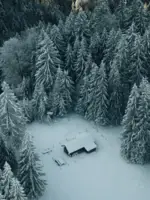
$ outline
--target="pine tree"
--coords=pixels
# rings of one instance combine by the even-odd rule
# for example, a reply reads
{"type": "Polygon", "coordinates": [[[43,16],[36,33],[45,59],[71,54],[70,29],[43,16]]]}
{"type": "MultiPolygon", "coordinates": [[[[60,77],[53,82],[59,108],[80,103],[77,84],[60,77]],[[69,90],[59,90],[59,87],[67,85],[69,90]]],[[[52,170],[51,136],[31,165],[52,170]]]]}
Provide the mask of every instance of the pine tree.
{"type": "Polygon", "coordinates": [[[144,78],[143,78],[139,89],[140,93],[139,100],[139,105],[137,109],[137,113],[135,126],[135,130],[132,134],[131,146],[130,155],[131,155],[130,160],[133,163],[142,164],[146,163],[150,161],[150,85],[146,79],[144,78]]]}
{"type": "Polygon", "coordinates": [[[138,106],[139,96],[139,90],[135,83],[132,89],[131,94],[130,94],[127,106],[124,117],[123,118],[122,124],[123,126],[123,131],[121,141],[121,154],[125,159],[130,161],[131,159],[131,153],[132,143],[131,145],[132,139],[132,134],[134,137],[136,126],[136,119],[138,106]]]}
{"type": "Polygon", "coordinates": [[[110,63],[111,63],[113,59],[115,54],[116,46],[118,42],[121,37],[121,33],[120,30],[116,32],[114,29],[112,29],[109,34],[108,37],[106,44],[106,48],[104,52],[104,62],[106,65],[106,72],[109,73],[110,69],[110,63]]]}
{"type": "Polygon", "coordinates": [[[86,105],[87,103],[87,108],[85,114],[85,118],[89,120],[95,120],[97,111],[97,108],[95,106],[95,98],[96,92],[95,94],[96,90],[95,92],[96,88],[97,76],[99,68],[98,67],[94,62],[92,65],[92,69],[90,74],[89,75],[89,86],[87,100],[86,105]]]}
{"type": "Polygon", "coordinates": [[[108,104],[109,106],[108,99],[108,88],[107,77],[105,69],[105,65],[103,61],[102,62],[100,68],[98,71],[97,76],[97,78],[95,90],[95,106],[97,110],[96,116],[95,118],[95,122],[101,125],[108,125],[109,122],[108,117],[108,104]]]}
{"type": "Polygon", "coordinates": [[[121,114],[122,108],[122,84],[120,78],[120,74],[116,64],[117,61],[115,59],[113,63],[112,63],[110,72],[109,77],[109,119],[111,124],[115,125],[119,125],[122,119],[122,112],[121,114]]]}
{"type": "Polygon", "coordinates": [[[11,200],[27,200],[27,197],[25,195],[24,190],[17,179],[16,178],[12,178],[11,183],[10,193],[9,198],[11,200]]]}
{"type": "Polygon", "coordinates": [[[73,54],[73,50],[71,45],[70,44],[69,42],[68,44],[65,56],[65,69],[69,72],[69,76],[70,74],[72,78],[74,76],[74,72],[73,65],[74,67],[73,54]]]}
{"type": "Polygon", "coordinates": [[[35,79],[36,77],[36,84],[40,85],[43,84],[46,91],[48,90],[48,91],[52,88],[54,81],[55,75],[57,71],[57,66],[58,68],[61,64],[61,61],[59,57],[59,53],[57,49],[52,41],[44,31],[44,38],[41,42],[40,44],[41,48],[37,51],[36,56],[37,56],[36,67],[37,71],[36,69],[35,79]]]}
{"type": "Polygon", "coordinates": [[[32,101],[32,100],[27,99],[29,98],[24,98],[21,102],[22,107],[24,114],[27,119],[27,122],[30,123],[34,120],[33,106],[32,101]]]}
{"type": "Polygon", "coordinates": [[[42,171],[42,168],[40,164],[39,165],[40,160],[38,155],[35,152],[35,148],[29,134],[27,134],[25,140],[23,147],[21,151],[19,162],[19,180],[21,184],[24,189],[26,196],[30,199],[36,199],[42,195],[45,189],[46,181],[41,178],[45,175],[42,171]]]}
{"type": "Polygon", "coordinates": [[[77,82],[81,81],[79,80],[82,79],[83,74],[86,67],[85,64],[86,66],[87,57],[88,53],[87,50],[88,46],[85,38],[84,36],[81,41],[81,45],[78,52],[77,57],[77,59],[75,65],[75,70],[77,79],[76,80],[77,82]]]}
{"type": "Polygon", "coordinates": [[[8,140],[9,144],[18,148],[21,145],[22,139],[24,135],[26,122],[26,118],[24,116],[21,106],[17,101],[17,100],[9,86],[6,82],[3,82],[2,88],[3,90],[3,92],[0,96],[0,120],[1,128],[2,132],[5,137],[8,137],[8,140]]]}
{"type": "Polygon", "coordinates": [[[35,87],[35,89],[33,94],[32,107],[33,105],[34,118],[38,120],[43,121],[46,113],[48,101],[48,98],[46,93],[42,84],[40,85],[37,84],[35,87]]]}
{"type": "Polygon", "coordinates": [[[145,57],[144,64],[143,65],[147,72],[146,71],[147,76],[149,79],[150,81],[150,28],[149,26],[145,33],[143,37],[142,43],[143,43],[144,48],[144,52],[145,56],[143,57],[145,57]]]}
{"type": "Polygon", "coordinates": [[[141,37],[138,35],[137,35],[134,42],[131,52],[131,56],[130,67],[129,65],[131,74],[130,81],[132,86],[135,82],[138,86],[139,85],[142,79],[142,77],[146,75],[146,71],[144,67],[144,62],[145,58],[144,51],[144,47],[142,43],[141,37]]]}
{"type": "Polygon", "coordinates": [[[3,194],[5,199],[9,199],[11,186],[12,178],[13,178],[13,174],[9,165],[7,162],[5,162],[4,169],[2,176],[2,196],[3,194]]]}
{"type": "Polygon", "coordinates": [[[83,81],[80,87],[79,96],[78,94],[77,103],[75,109],[75,111],[79,114],[84,116],[87,108],[88,99],[89,83],[89,79],[88,81],[89,76],[87,75],[86,74],[83,78],[83,81]]]}
{"type": "Polygon", "coordinates": [[[4,167],[5,162],[6,162],[10,165],[12,170],[14,174],[16,174],[18,167],[18,163],[16,159],[16,156],[13,149],[7,147],[7,145],[2,136],[1,134],[0,139],[0,169],[3,169],[4,167]]]}
{"type": "Polygon", "coordinates": [[[62,71],[59,67],[58,69],[54,86],[52,94],[52,111],[54,116],[63,116],[69,112],[67,111],[70,111],[72,104],[72,97],[73,87],[73,83],[71,79],[68,75],[68,72],[66,71],[62,71]]]}
{"type": "Polygon", "coordinates": [[[50,37],[54,44],[57,48],[59,52],[62,57],[63,60],[64,56],[66,49],[66,43],[64,39],[62,34],[61,33],[59,29],[56,25],[53,25],[53,26],[50,33],[50,37]]]}

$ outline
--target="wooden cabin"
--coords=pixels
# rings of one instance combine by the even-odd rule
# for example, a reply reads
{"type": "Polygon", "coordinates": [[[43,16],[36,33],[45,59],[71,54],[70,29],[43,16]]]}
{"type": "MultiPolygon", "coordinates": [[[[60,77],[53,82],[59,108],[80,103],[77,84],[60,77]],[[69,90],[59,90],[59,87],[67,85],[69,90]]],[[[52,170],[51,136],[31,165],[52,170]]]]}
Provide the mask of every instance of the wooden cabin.
{"type": "Polygon", "coordinates": [[[72,140],[68,142],[64,145],[64,151],[67,155],[72,156],[75,154],[78,154],[83,152],[90,153],[94,151],[96,151],[97,147],[96,143],[93,141],[92,137],[88,136],[83,136],[85,137],[77,137],[77,138],[72,140]]]}

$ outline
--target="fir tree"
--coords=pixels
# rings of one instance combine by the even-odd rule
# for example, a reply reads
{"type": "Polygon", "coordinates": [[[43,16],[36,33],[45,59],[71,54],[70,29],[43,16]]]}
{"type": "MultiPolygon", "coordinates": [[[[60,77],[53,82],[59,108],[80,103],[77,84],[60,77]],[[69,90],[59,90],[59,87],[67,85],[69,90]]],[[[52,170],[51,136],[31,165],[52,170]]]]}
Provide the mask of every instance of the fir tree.
{"type": "Polygon", "coordinates": [[[139,97],[139,90],[135,83],[132,89],[131,94],[130,94],[127,106],[124,117],[123,118],[122,124],[123,126],[123,131],[121,141],[121,154],[125,159],[130,161],[131,159],[132,138],[132,134],[134,137],[136,126],[136,120],[137,112],[139,97]]]}
{"type": "Polygon", "coordinates": [[[73,57],[73,50],[71,44],[70,46],[70,42],[67,47],[66,53],[65,56],[65,69],[69,72],[69,76],[70,74],[72,78],[74,76],[74,72],[73,68],[74,64],[73,57]]]}
{"type": "Polygon", "coordinates": [[[2,200],[6,200],[2,194],[1,193],[0,191],[0,199],[2,200]]]}
{"type": "Polygon", "coordinates": [[[118,42],[121,37],[121,34],[120,29],[117,33],[114,29],[112,29],[109,34],[108,37],[106,44],[106,48],[104,52],[104,62],[106,65],[106,72],[109,73],[110,69],[110,64],[112,61],[116,52],[115,53],[116,47],[116,46],[118,42]]]}
{"type": "Polygon", "coordinates": [[[30,199],[36,199],[40,197],[43,193],[45,189],[46,182],[45,181],[42,177],[45,175],[42,171],[41,165],[39,164],[40,160],[38,155],[35,152],[35,148],[31,139],[30,135],[27,134],[25,140],[23,147],[21,151],[19,162],[19,179],[21,184],[24,189],[26,196],[30,199]]]}
{"type": "Polygon", "coordinates": [[[109,119],[111,124],[115,125],[119,125],[122,119],[122,112],[121,114],[122,106],[122,85],[120,79],[120,74],[116,64],[117,61],[115,59],[113,63],[111,66],[111,68],[109,76],[109,119]]]}
{"type": "Polygon", "coordinates": [[[16,174],[18,167],[18,162],[17,164],[16,156],[13,149],[9,148],[8,147],[1,134],[0,139],[0,169],[3,169],[4,167],[5,162],[6,162],[10,165],[12,170],[14,174],[16,174]]]}
{"type": "Polygon", "coordinates": [[[17,179],[16,178],[12,178],[11,183],[10,193],[9,198],[11,200],[27,200],[27,197],[25,195],[24,190],[17,179]]]}
{"type": "Polygon", "coordinates": [[[146,163],[150,161],[150,86],[148,82],[145,78],[143,78],[139,89],[140,93],[139,100],[139,105],[137,109],[137,113],[135,126],[135,130],[136,131],[132,132],[132,138],[130,143],[131,147],[130,154],[130,161],[133,163],[142,164],[146,163]]]}
{"type": "Polygon", "coordinates": [[[81,45],[78,52],[77,57],[76,64],[75,62],[75,67],[76,77],[77,77],[76,81],[79,82],[83,75],[84,71],[86,67],[85,64],[86,66],[87,56],[88,55],[87,48],[88,48],[87,43],[85,37],[83,37],[81,41],[81,45]]]}
{"type": "Polygon", "coordinates": [[[32,107],[33,105],[34,118],[38,120],[43,121],[44,118],[46,113],[48,101],[48,98],[46,93],[42,84],[40,85],[37,84],[35,87],[35,89],[33,94],[32,107]]]}
{"type": "Polygon", "coordinates": [[[108,104],[109,106],[108,99],[108,88],[107,77],[105,69],[105,65],[102,60],[102,62],[100,68],[98,71],[97,76],[97,78],[95,90],[95,106],[97,109],[96,117],[95,118],[95,122],[101,125],[108,125],[109,122],[108,117],[108,104]]]}
{"type": "Polygon", "coordinates": [[[73,87],[73,83],[71,79],[68,75],[68,72],[66,71],[62,71],[59,67],[58,69],[54,86],[52,94],[52,107],[51,111],[52,111],[54,116],[64,116],[69,111],[70,111],[72,104],[72,97],[73,87]]]}
{"type": "Polygon", "coordinates": [[[9,199],[10,194],[11,184],[13,176],[13,174],[9,165],[7,162],[5,162],[4,169],[2,176],[2,182],[1,180],[2,184],[2,196],[3,194],[5,199],[9,199]]]}
{"type": "Polygon", "coordinates": [[[142,79],[142,76],[145,75],[146,75],[146,71],[144,67],[144,62],[145,58],[144,51],[144,47],[142,43],[141,37],[138,35],[137,35],[134,42],[131,52],[130,70],[131,74],[130,81],[132,86],[135,82],[138,86],[139,85],[142,79]]]}
{"type": "Polygon", "coordinates": [[[59,52],[62,57],[62,59],[63,59],[66,49],[66,44],[62,34],[61,33],[59,29],[56,25],[53,25],[53,26],[50,33],[50,37],[54,44],[57,48],[59,52]]]}
{"type": "Polygon", "coordinates": [[[0,96],[0,119],[1,129],[4,136],[5,134],[5,137],[8,137],[8,143],[13,146],[13,145],[18,148],[21,145],[22,139],[24,135],[26,122],[26,118],[24,116],[23,111],[20,104],[17,101],[17,100],[9,86],[6,82],[3,82],[2,88],[3,90],[3,92],[0,96]]]}
{"type": "Polygon", "coordinates": [[[75,109],[75,111],[79,114],[83,115],[84,117],[87,108],[88,100],[89,83],[88,77],[90,76],[86,75],[83,77],[83,81],[80,87],[79,96],[78,94],[77,103],[75,109]]]}
{"type": "Polygon", "coordinates": [[[27,122],[30,123],[34,120],[34,118],[33,105],[32,100],[30,100],[26,98],[24,98],[21,102],[22,107],[24,114],[27,119],[27,122]]]}
{"type": "Polygon", "coordinates": [[[98,67],[94,62],[92,65],[92,69],[90,74],[89,75],[89,86],[87,100],[86,105],[87,103],[87,108],[85,114],[85,118],[89,120],[95,120],[96,115],[97,111],[97,109],[95,103],[95,97],[96,93],[95,93],[96,88],[97,76],[99,68],[98,67]]]}
{"type": "Polygon", "coordinates": [[[59,53],[54,44],[45,32],[44,33],[44,39],[40,42],[41,48],[37,51],[36,56],[37,54],[36,68],[37,70],[35,76],[36,80],[36,84],[40,85],[43,84],[45,89],[49,91],[52,87],[54,82],[55,74],[57,70],[57,66],[58,68],[61,64],[60,58],[59,57],[59,53]]]}

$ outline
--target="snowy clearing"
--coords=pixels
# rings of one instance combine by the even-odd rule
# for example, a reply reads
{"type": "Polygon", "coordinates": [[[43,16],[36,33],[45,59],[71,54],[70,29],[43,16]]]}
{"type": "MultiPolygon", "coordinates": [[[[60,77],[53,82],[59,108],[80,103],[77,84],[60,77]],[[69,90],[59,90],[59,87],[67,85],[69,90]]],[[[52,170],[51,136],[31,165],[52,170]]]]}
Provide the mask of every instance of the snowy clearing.
{"type": "Polygon", "coordinates": [[[120,157],[120,142],[119,137],[121,129],[119,128],[107,128],[97,127],[76,115],[73,115],[57,121],[51,125],[34,123],[28,127],[28,131],[32,133],[34,137],[34,141],[43,163],[47,181],[48,182],[47,189],[41,200],[117,200],[149,200],[150,174],[149,172],[150,166],[148,165],[143,166],[128,164],[120,157]],[[97,151],[90,154],[83,153],[73,157],[69,157],[65,154],[61,145],[69,139],[73,139],[78,134],[82,134],[88,133],[97,141],[98,149],[97,151]],[[55,158],[61,158],[67,163],[60,167],[54,161],[55,158]]]}

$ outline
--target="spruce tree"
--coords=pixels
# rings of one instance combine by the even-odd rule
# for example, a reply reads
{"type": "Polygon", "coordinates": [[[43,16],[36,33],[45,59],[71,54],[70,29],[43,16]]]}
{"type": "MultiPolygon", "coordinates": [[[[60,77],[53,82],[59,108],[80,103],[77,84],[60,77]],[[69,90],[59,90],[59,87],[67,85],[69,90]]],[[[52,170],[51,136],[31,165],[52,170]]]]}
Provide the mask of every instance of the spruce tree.
{"type": "Polygon", "coordinates": [[[68,43],[68,44],[65,56],[65,69],[69,72],[69,76],[70,74],[72,78],[74,75],[74,71],[73,67],[74,67],[73,55],[73,51],[72,47],[70,43],[68,43]]]}
{"type": "Polygon", "coordinates": [[[95,91],[95,106],[97,110],[95,118],[95,122],[101,125],[108,125],[109,122],[108,117],[108,104],[109,106],[108,97],[108,88],[107,77],[106,73],[105,66],[104,62],[102,61],[100,68],[98,71],[97,76],[95,91]]]}
{"type": "Polygon", "coordinates": [[[86,105],[87,103],[87,108],[85,114],[85,118],[89,120],[95,120],[96,116],[97,110],[95,103],[96,88],[97,76],[99,68],[98,67],[94,62],[92,65],[91,73],[89,75],[89,86],[87,100],[86,105]]]}
{"type": "Polygon", "coordinates": [[[109,119],[111,124],[115,125],[119,125],[122,119],[122,112],[121,114],[122,108],[122,84],[120,78],[120,74],[116,64],[117,61],[115,59],[113,63],[111,66],[111,68],[109,76],[109,108],[109,119]]]}
{"type": "Polygon", "coordinates": [[[24,189],[26,196],[30,199],[36,199],[40,197],[43,193],[45,189],[46,182],[43,178],[44,174],[45,175],[42,171],[42,166],[41,168],[39,156],[35,153],[35,148],[31,139],[31,136],[28,134],[27,133],[23,147],[21,151],[19,162],[19,173],[18,171],[19,176],[20,177],[18,177],[21,184],[24,189]]]}
{"type": "Polygon", "coordinates": [[[58,67],[56,78],[54,85],[54,87],[52,93],[52,107],[51,111],[52,111],[54,116],[63,116],[69,112],[71,108],[72,104],[72,97],[73,87],[73,83],[71,79],[68,75],[68,73],[67,71],[63,71],[59,68],[58,67]]]}
{"type": "Polygon", "coordinates": [[[120,30],[116,32],[113,28],[109,33],[108,38],[106,44],[106,48],[104,52],[104,62],[106,65],[106,72],[109,73],[110,69],[110,64],[112,61],[116,52],[115,53],[116,47],[116,46],[118,42],[121,37],[121,33],[120,30]]]}
{"type": "Polygon", "coordinates": [[[35,89],[33,95],[32,105],[33,107],[34,117],[36,120],[43,121],[46,113],[48,101],[48,98],[46,93],[44,89],[44,86],[42,84],[40,85],[37,84],[35,87],[35,89]]]}
{"type": "Polygon", "coordinates": [[[61,33],[59,29],[56,25],[53,25],[53,26],[50,33],[50,37],[54,44],[57,48],[59,52],[62,57],[62,59],[63,59],[66,49],[66,43],[64,39],[62,34],[61,33]]]}
{"type": "Polygon", "coordinates": [[[137,113],[135,126],[135,130],[132,134],[130,155],[130,160],[132,163],[143,164],[144,164],[150,161],[150,85],[146,79],[144,78],[143,78],[139,88],[140,93],[139,100],[139,104],[137,109],[137,113]]]}
{"type": "Polygon", "coordinates": [[[6,200],[4,197],[1,193],[0,191],[0,200],[6,200]]]}
{"type": "Polygon", "coordinates": [[[131,51],[131,55],[130,66],[129,64],[131,74],[130,81],[132,86],[135,82],[138,86],[139,85],[142,79],[142,77],[146,75],[146,69],[144,67],[144,62],[145,58],[144,51],[144,46],[143,46],[141,37],[138,35],[137,35],[133,44],[133,46],[131,51]]]}
{"type": "Polygon", "coordinates": [[[26,119],[24,116],[23,111],[20,104],[17,101],[16,97],[15,97],[13,92],[10,88],[8,84],[5,82],[3,82],[2,86],[3,92],[0,96],[0,121],[2,133],[4,136],[8,138],[8,144],[13,146],[14,147],[18,148],[21,145],[22,139],[24,135],[26,123],[26,119]]]}
{"type": "Polygon", "coordinates": [[[74,12],[70,12],[69,16],[66,18],[65,25],[64,27],[65,31],[64,30],[65,34],[65,39],[69,42],[73,42],[75,35],[74,26],[76,15],[74,12]]]}
{"type": "Polygon", "coordinates": [[[59,57],[59,53],[57,49],[52,41],[44,31],[44,38],[41,42],[40,44],[41,48],[37,51],[36,56],[37,56],[36,65],[36,75],[35,73],[36,84],[40,85],[43,84],[46,91],[49,91],[52,87],[54,82],[56,71],[57,73],[57,68],[61,65],[61,61],[59,57]]]}
{"type": "Polygon", "coordinates": [[[2,169],[3,170],[5,162],[7,162],[10,166],[14,174],[16,174],[18,168],[18,164],[14,150],[10,148],[8,148],[7,143],[2,136],[1,134],[0,139],[0,169],[2,169]]]}
{"type": "Polygon", "coordinates": [[[2,186],[2,195],[3,195],[5,199],[9,199],[10,194],[11,184],[13,176],[13,174],[9,165],[6,161],[4,167],[4,168],[2,176],[2,182],[1,180],[2,186]]]}
{"type": "Polygon", "coordinates": [[[123,127],[123,130],[121,140],[121,154],[125,159],[130,161],[133,158],[131,158],[132,140],[132,136],[136,135],[135,134],[136,124],[137,111],[138,107],[139,95],[139,90],[135,83],[130,94],[129,99],[127,105],[126,111],[125,112],[125,116],[124,114],[122,123],[123,127]]]}
{"type": "Polygon", "coordinates": [[[12,200],[27,200],[27,197],[25,195],[24,190],[17,179],[18,178],[14,178],[14,176],[11,181],[11,185],[9,199],[12,200]]]}
{"type": "Polygon", "coordinates": [[[82,79],[83,74],[86,67],[85,64],[86,66],[87,56],[88,54],[87,49],[88,47],[87,42],[84,36],[81,41],[81,42],[80,46],[81,45],[77,54],[77,59],[75,65],[75,70],[77,79],[76,80],[77,82],[81,81],[79,80],[82,79]]]}

